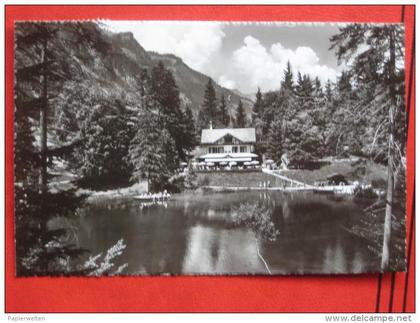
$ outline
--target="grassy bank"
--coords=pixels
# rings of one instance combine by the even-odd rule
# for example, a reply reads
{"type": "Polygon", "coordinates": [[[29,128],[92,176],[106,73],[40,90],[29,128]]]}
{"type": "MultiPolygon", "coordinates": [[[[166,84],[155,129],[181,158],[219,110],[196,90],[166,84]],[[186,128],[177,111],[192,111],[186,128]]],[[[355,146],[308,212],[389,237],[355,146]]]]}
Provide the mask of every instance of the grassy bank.
{"type": "Polygon", "coordinates": [[[332,160],[330,164],[322,166],[321,168],[313,170],[300,169],[294,170],[286,170],[281,172],[280,174],[285,176],[311,185],[318,181],[324,181],[330,175],[334,173],[342,174],[349,182],[357,181],[364,184],[371,184],[375,187],[384,188],[386,184],[386,167],[382,165],[376,164],[371,161],[365,160],[361,160],[358,162],[347,160],[336,161],[332,160]]]}
{"type": "Polygon", "coordinates": [[[197,173],[197,181],[200,186],[211,186],[234,187],[259,187],[264,182],[268,184],[272,187],[277,186],[283,186],[285,182],[280,179],[270,175],[258,171],[256,172],[223,172],[201,173],[197,173]]]}
{"type": "MultiPolygon", "coordinates": [[[[369,161],[362,160],[356,161],[348,160],[331,160],[330,163],[323,166],[318,169],[310,170],[306,169],[286,170],[279,173],[289,178],[311,185],[319,181],[325,181],[330,174],[337,173],[342,174],[350,182],[357,181],[364,184],[371,184],[375,187],[380,188],[384,188],[386,184],[386,167],[369,161]]],[[[197,173],[197,180],[198,186],[233,187],[243,188],[246,187],[260,187],[264,182],[271,187],[283,187],[285,182],[279,178],[257,171],[259,172],[223,172],[197,173]]],[[[291,184],[286,183],[288,187],[291,184]]]]}

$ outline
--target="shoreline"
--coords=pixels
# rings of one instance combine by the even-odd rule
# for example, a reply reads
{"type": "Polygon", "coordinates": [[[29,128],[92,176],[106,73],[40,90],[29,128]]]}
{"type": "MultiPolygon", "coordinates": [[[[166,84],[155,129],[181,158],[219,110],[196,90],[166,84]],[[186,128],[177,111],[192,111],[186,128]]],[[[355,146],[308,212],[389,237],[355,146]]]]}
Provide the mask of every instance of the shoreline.
{"type": "Polygon", "coordinates": [[[225,192],[248,191],[268,191],[291,192],[309,192],[329,194],[346,195],[353,195],[354,190],[355,186],[336,186],[322,187],[322,189],[313,186],[307,185],[308,186],[290,187],[239,187],[217,186],[202,186],[197,190],[207,190],[217,192],[225,192]]]}

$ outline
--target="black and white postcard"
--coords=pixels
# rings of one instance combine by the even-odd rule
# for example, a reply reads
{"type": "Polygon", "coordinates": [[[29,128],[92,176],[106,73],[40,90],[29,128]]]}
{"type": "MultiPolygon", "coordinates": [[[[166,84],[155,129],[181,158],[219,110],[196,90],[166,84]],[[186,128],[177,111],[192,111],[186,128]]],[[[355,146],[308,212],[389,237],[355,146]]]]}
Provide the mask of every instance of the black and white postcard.
{"type": "Polygon", "coordinates": [[[165,21],[103,21],[34,22],[15,23],[15,85],[14,144],[16,276],[210,275],[351,274],[405,270],[406,145],[404,28],[402,24],[373,24],[165,21]]]}

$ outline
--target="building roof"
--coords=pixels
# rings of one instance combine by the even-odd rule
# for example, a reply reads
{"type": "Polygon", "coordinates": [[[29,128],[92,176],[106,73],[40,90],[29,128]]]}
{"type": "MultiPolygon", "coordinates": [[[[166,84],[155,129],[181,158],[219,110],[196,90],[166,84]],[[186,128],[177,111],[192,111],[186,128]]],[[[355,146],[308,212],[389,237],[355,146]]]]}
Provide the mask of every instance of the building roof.
{"type": "Polygon", "coordinates": [[[224,128],[220,129],[202,129],[201,142],[203,144],[210,144],[215,142],[226,135],[229,134],[244,143],[256,142],[255,128],[224,128]]]}

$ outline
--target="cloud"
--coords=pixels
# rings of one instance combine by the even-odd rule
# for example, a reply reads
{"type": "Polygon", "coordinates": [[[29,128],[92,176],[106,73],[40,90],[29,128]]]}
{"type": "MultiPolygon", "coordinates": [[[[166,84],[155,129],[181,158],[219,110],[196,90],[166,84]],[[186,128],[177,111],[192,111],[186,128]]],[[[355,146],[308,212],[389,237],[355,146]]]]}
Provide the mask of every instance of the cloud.
{"type": "Polygon", "coordinates": [[[111,30],[118,32],[127,31],[131,31],[136,39],[146,50],[153,51],[163,54],[169,53],[174,54],[182,58],[185,63],[194,69],[204,72],[207,65],[210,65],[213,56],[220,51],[225,35],[223,31],[223,24],[215,22],[184,22],[168,21],[164,22],[156,21],[110,21],[106,23],[111,30]]]}
{"type": "Polygon", "coordinates": [[[286,48],[280,43],[276,43],[272,44],[269,50],[262,45],[259,40],[251,36],[246,36],[243,41],[243,45],[233,52],[231,68],[220,78],[235,80],[238,88],[247,93],[254,92],[258,86],[264,91],[278,89],[280,85],[287,63],[289,60],[296,78],[297,70],[304,74],[308,74],[313,78],[317,76],[324,84],[328,79],[335,80],[338,73],[334,69],[319,63],[319,58],[316,53],[312,48],[305,46],[299,46],[294,50],[286,48]]]}
{"type": "Polygon", "coordinates": [[[102,21],[110,30],[116,32],[122,32],[131,31],[138,42],[147,50],[164,54],[169,53],[177,55],[190,67],[211,77],[224,87],[232,89],[238,89],[245,93],[255,93],[258,86],[264,91],[278,89],[283,76],[283,72],[289,60],[296,78],[298,70],[304,74],[308,74],[312,77],[318,76],[323,84],[329,79],[336,80],[337,72],[334,68],[321,64],[319,57],[312,47],[300,46],[294,49],[284,47],[282,43],[276,42],[269,46],[265,46],[256,38],[241,32],[229,33],[231,31],[224,22],[174,21],[102,21]],[[235,42],[243,39],[242,45],[235,42]]]}
{"type": "Polygon", "coordinates": [[[227,78],[225,75],[221,75],[218,80],[218,84],[222,86],[223,87],[230,89],[235,89],[236,87],[236,82],[227,78]]]}

